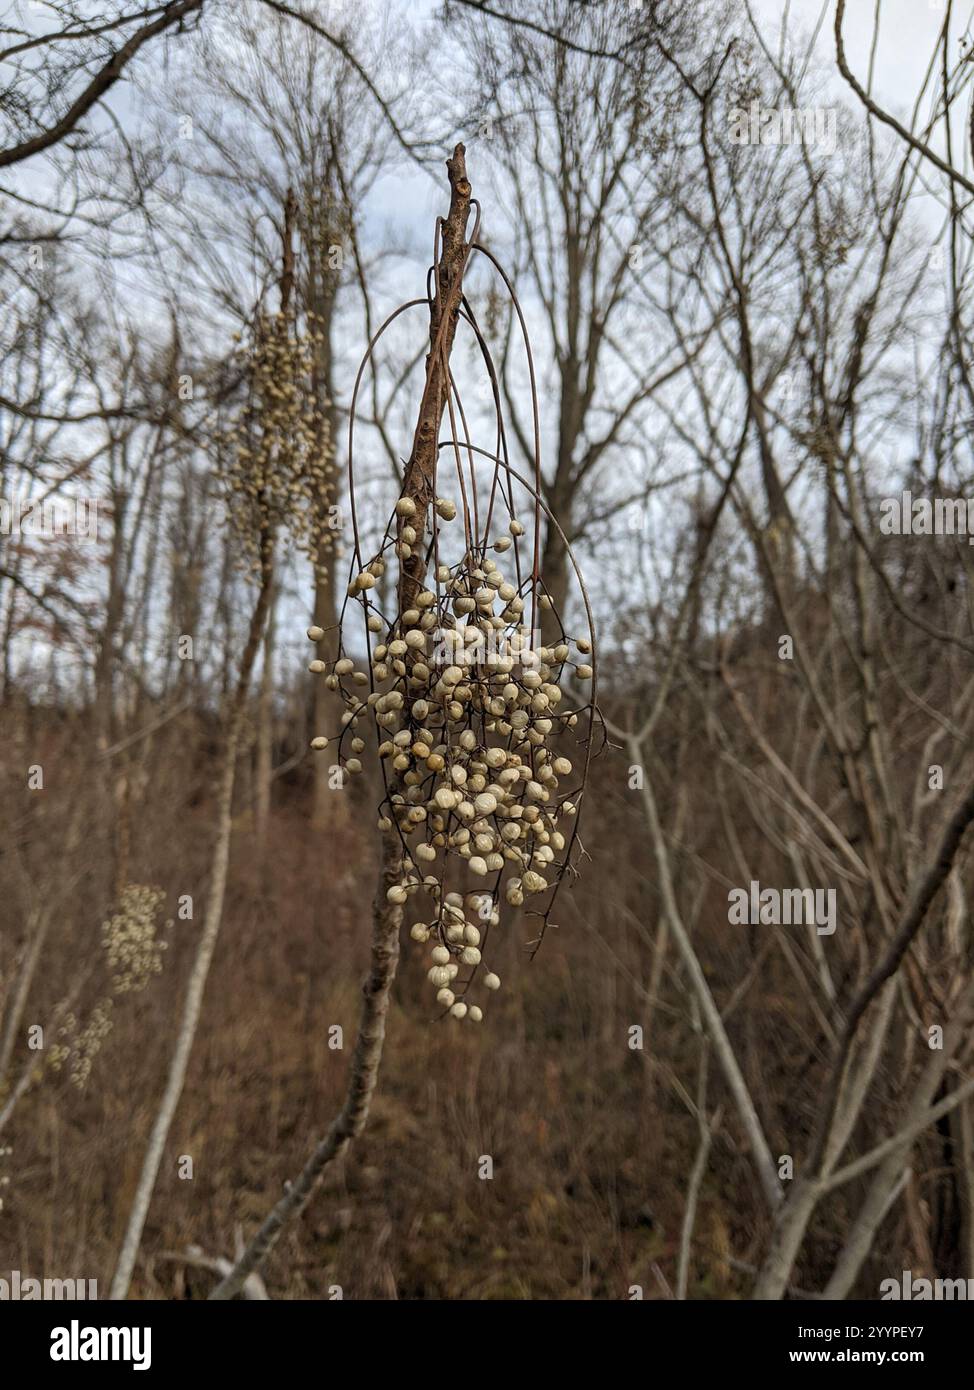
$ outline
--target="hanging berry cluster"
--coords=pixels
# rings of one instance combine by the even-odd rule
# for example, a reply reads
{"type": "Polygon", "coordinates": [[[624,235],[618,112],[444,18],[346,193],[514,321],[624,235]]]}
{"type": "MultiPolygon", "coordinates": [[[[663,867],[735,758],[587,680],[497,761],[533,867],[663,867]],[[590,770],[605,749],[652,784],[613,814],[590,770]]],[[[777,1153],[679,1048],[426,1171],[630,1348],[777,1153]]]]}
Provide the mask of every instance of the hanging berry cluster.
{"type": "Polygon", "coordinates": [[[221,439],[222,465],[219,472],[227,491],[231,522],[241,544],[244,563],[256,574],[262,563],[262,537],[286,526],[298,547],[320,563],[331,534],[325,521],[333,487],[332,450],[327,413],[313,388],[315,372],[315,333],[312,321],[306,334],[297,331],[284,312],[271,313],[259,310],[248,341],[239,342],[234,355],[245,395],[236,417],[221,439]]]}
{"type": "MultiPolygon", "coordinates": [[[[379,810],[379,829],[399,834],[403,850],[400,880],[387,890],[390,903],[416,906],[410,937],[430,947],[428,978],[443,1009],[455,1018],[481,1021],[484,1001],[470,1002],[471,987],[500,988],[499,976],[489,968],[489,933],[500,921],[502,903],[534,913],[546,925],[556,890],[570,867],[579,803],[583,792],[594,711],[591,636],[566,637],[538,575],[523,576],[518,547],[526,528],[510,511],[505,532],[476,542],[464,491],[462,524],[454,501],[437,496],[427,523],[410,496],[400,497],[377,555],[351,576],[347,601],[361,607],[365,622],[361,657],[345,650],[350,626],[343,613],[341,655],[331,664],[312,660],[310,667],[346,704],[337,736],[318,735],[311,743],[315,751],[336,750],[347,778],[361,773],[369,734],[373,731],[387,791],[379,810]],[[417,543],[425,546],[427,582],[406,607],[388,614],[382,595],[402,593],[389,570],[412,560],[417,543]],[[542,612],[559,637],[542,645],[537,619],[542,612]],[[452,565],[445,557],[451,549],[460,554],[452,565]]],[[[313,626],[307,636],[319,642],[324,632],[313,626]]]]}

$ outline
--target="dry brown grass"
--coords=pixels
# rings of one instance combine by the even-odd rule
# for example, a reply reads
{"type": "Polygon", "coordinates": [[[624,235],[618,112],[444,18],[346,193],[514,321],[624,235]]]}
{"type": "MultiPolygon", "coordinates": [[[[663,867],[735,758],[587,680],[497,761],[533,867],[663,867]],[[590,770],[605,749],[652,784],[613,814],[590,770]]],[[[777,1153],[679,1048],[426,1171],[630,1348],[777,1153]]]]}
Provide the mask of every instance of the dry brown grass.
{"type": "MultiPolygon", "coordinates": [[[[626,790],[625,759],[611,751],[596,761],[583,876],[567,891],[537,961],[527,961],[528,921],[503,921],[491,961],[506,983],[478,1028],[431,1020],[421,951],[405,951],[374,1110],[363,1141],[328,1177],[308,1211],[283,1239],[265,1270],[272,1297],[322,1298],[337,1284],[347,1298],[626,1298],[633,1283],[659,1299],[674,1282],[684,1193],[696,1146],[696,1127],[678,1087],[693,1091],[698,1047],[679,980],[668,964],[649,1049],[630,1052],[626,1030],[643,1019],[658,906],[637,798],[626,790]],[[493,1180],[478,1178],[479,1157],[493,1157],[493,1180]]],[[[149,1215],[133,1290],[135,1297],[204,1297],[213,1281],[165,1256],[195,1243],[211,1254],[230,1253],[237,1223],[252,1231],[339,1105],[358,1012],[358,987],[367,963],[368,901],[360,886],[373,882],[372,848],[345,817],[329,832],[311,828],[310,783],[300,771],[278,784],[267,844],[260,854],[245,797],[238,806],[226,915],[192,1063],[149,1215]],[[329,1049],[329,1026],[344,1028],[344,1051],[329,1049]],[[177,1177],[177,1158],[192,1155],[193,1180],[177,1177]]],[[[171,1046],[172,1029],[203,906],[209,825],[206,736],[194,726],[172,730],[153,752],[147,795],[134,818],[131,876],[166,888],[168,917],[184,892],[195,896],[195,922],[175,921],[163,973],[135,1000],[117,1000],[114,1028],[82,1093],[62,1074],[48,1076],[23,1099],[8,1132],[12,1181],[0,1222],[0,1267],[94,1279],[107,1290],[171,1046]]],[[[776,1153],[801,1146],[815,1104],[802,1039],[810,1024],[792,978],[772,960],[732,1027],[776,1153]]],[[[745,1297],[768,1228],[747,1152],[731,1120],[715,1139],[697,1222],[690,1296],[745,1297]]],[[[77,1010],[82,1015],[104,991],[97,934],[110,899],[105,834],[94,823],[77,852],[88,874],[60,911],[27,1020],[46,1017],[85,959],[94,965],[77,1010]]],[[[725,896],[714,886],[700,916],[699,941],[715,995],[725,1003],[753,960],[753,942],[727,932],[725,896]]],[[[49,777],[44,803],[29,801],[12,771],[3,794],[41,892],[46,885],[38,835],[57,843],[70,807],[49,777]]],[[[846,1222],[844,1198],[828,1204],[805,1257],[801,1282],[815,1288],[846,1222]]],[[[693,829],[696,852],[719,857],[720,819],[711,796],[700,802],[693,829]]],[[[50,768],[67,765],[77,730],[51,726],[44,734],[50,768]]],[[[24,879],[8,874],[10,921],[21,923],[28,891],[24,879]]],[[[707,750],[699,747],[681,775],[704,788],[707,750]]],[[[4,944],[3,970],[11,969],[17,926],[4,944]]],[[[369,802],[369,787],[337,794],[369,802]]]]}

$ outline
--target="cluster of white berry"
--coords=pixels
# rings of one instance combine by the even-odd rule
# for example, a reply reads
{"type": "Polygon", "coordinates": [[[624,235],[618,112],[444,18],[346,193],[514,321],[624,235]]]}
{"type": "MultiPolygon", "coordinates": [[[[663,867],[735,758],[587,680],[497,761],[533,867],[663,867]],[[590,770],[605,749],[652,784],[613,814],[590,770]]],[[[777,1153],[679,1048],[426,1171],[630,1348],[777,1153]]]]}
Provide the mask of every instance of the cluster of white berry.
{"type": "MultiPolygon", "coordinates": [[[[141,993],[147,988],[153,975],[161,973],[168,942],[158,936],[157,918],[165,902],[165,890],[156,887],[131,884],[123,888],[120,895],[119,911],[102,924],[102,941],[113,975],[113,987],[116,994],[141,993]]],[[[167,930],[173,926],[171,921],[166,924],[167,930]]]]}
{"type": "Polygon", "coordinates": [[[229,427],[221,434],[219,475],[225,484],[231,523],[241,544],[241,558],[254,574],[260,571],[262,557],[260,539],[264,530],[288,527],[299,548],[310,554],[320,570],[323,550],[334,541],[327,518],[334,486],[331,464],[333,456],[327,413],[313,391],[316,343],[322,337],[311,314],[307,331],[299,334],[284,314],[259,312],[248,340],[237,343],[234,366],[241,379],[243,398],[229,427]]]}
{"type": "MultiPolygon", "coordinates": [[[[330,667],[316,659],[309,667],[345,700],[338,749],[346,775],[361,773],[365,726],[375,726],[386,788],[378,827],[398,832],[403,848],[401,879],[388,890],[389,901],[400,906],[421,895],[428,906],[409,930],[413,940],[431,945],[429,976],[439,1003],[454,1017],[480,1021],[483,1009],[465,998],[474,980],[493,991],[501,982],[483,959],[488,931],[498,924],[501,895],[515,908],[534,898],[543,918],[566,867],[583,779],[563,749],[588,729],[589,698],[573,703],[564,685],[570,677],[582,692],[593,677],[591,640],[582,637],[542,646],[527,608],[552,609],[532,578],[512,583],[492,556],[509,551],[525,530],[516,519],[492,542],[468,547],[457,565],[439,563],[440,528],[457,518],[453,502],[437,498],[428,571],[434,587],[417,589],[408,606],[387,621],[377,600],[386,573],[385,550],[392,549],[401,563],[410,559],[424,530],[413,525],[417,505],[406,496],[397,503],[396,520],[378,557],[353,576],[348,595],[364,607],[369,653],[361,663],[343,654],[330,667]],[[476,891],[458,891],[464,876],[489,881],[476,891]]],[[[320,734],[311,747],[325,751],[334,741],[320,734]]],[[[312,626],[307,636],[319,641],[323,630],[312,626]]]]}

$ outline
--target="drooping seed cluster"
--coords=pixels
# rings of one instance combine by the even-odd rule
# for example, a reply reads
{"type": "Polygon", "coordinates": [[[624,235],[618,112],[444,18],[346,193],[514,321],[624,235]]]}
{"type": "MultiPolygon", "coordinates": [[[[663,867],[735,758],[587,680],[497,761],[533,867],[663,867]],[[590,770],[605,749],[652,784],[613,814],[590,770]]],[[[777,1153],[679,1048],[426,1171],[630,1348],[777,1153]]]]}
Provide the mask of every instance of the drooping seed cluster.
{"type": "Polygon", "coordinates": [[[72,1047],[70,1072],[71,1080],[77,1089],[84,1090],[87,1086],[94,1061],[113,1029],[113,999],[109,997],[98,1002],[94,1007],[85,1026],[77,1036],[72,1047]]]}
{"type": "MultiPolygon", "coordinates": [[[[131,884],[122,889],[119,899],[119,911],[101,925],[101,941],[111,978],[111,992],[96,1002],[82,1023],[73,1012],[66,1013],[58,1030],[57,1040],[46,1050],[46,1066],[58,1074],[67,1066],[71,1081],[81,1091],[87,1087],[94,1061],[113,1029],[114,996],[143,993],[154,976],[161,972],[168,943],[158,936],[158,919],[166,894],[160,887],[131,884]]],[[[164,930],[172,927],[172,921],[167,921],[164,930]]]]}
{"type": "Polygon", "coordinates": [[[102,925],[102,942],[113,977],[113,989],[116,994],[142,993],[154,975],[162,972],[162,958],[168,943],[157,936],[157,917],[165,899],[165,891],[159,888],[134,884],[125,886],[120,896],[119,911],[102,925]]]}
{"type": "MultiPolygon", "coordinates": [[[[450,499],[436,498],[425,573],[430,586],[406,589],[408,605],[387,619],[379,601],[390,551],[402,566],[424,542],[425,522],[411,497],[402,497],[378,556],[352,576],[347,595],[364,609],[368,655],[359,662],[343,651],[331,666],[317,659],[309,667],[345,699],[337,750],[346,776],[361,773],[366,730],[375,728],[386,791],[379,815],[379,829],[396,831],[403,845],[402,876],[388,891],[389,902],[402,906],[414,900],[418,919],[410,926],[411,939],[430,946],[428,977],[440,1005],[455,1018],[482,1019],[482,1008],[465,997],[474,981],[491,991],[501,984],[485,960],[489,930],[499,924],[501,900],[547,919],[556,889],[568,867],[576,812],[583,787],[592,705],[584,693],[593,676],[590,638],[560,639],[542,646],[537,629],[538,611],[553,611],[536,578],[521,579],[516,546],[525,529],[516,518],[490,542],[471,544],[469,523],[464,526],[462,558],[451,566],[440,559],[458,510],[450,499]],[[509,579],[495,557],[513,550],[516,571],[509,579]]],[[[311,747],[325,751],[336,741],[319,734],[311,747]]],[[[320,641],[321,629],[313,626],[307,636],[320,641]]]]}
{"type": "Polygon", "coordinates": [[[329,422],[319,394],[314,388],[316,347],[321,335],[311,314],[307,331],[299,334],[283,313],[270,314],[258,313],[249,341],[239,344],[235,354],[245,396],[236,418],[222,436],[220,476],[226,486],[232,524],[242,544],[244,560],[254,572],[261,567],[260,535],[286,525],[298,546],[321,568],[336,531],[328,524],[334,488],[329,422]]]}

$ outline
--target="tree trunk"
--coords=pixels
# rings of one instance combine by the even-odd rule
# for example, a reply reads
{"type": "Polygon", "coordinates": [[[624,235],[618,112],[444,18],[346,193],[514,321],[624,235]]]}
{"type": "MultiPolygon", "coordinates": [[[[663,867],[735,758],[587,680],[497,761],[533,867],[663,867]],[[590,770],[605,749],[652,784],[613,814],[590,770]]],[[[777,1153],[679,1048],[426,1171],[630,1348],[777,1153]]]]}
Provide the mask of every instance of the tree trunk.
{"type": "Polygon", "coordinates": [[[189,980],[165,1090],[152,1128],[109,1296],[113,1300],[126,1299],[149,1207],[172,1122],[182,1093],[201,1012],[206,983],[222,920],[232,831],[232,807],[237,758],[244,719],[247,692],[270,600],[272,572],[268,566],[262,576],[261,587],[251,617],[248,637],[230,710],[220,770],[216,802],[217,830],[211,865],[210,892],[205,918],[189,980]]]}
{"type": "Polygon", "coordinates": [[[273,662],[275,632],[275,614],[277,593],[275,589],[268,606],[268,615],[263,647],[263,658],[258,706],[255,779],[255,826],[258,851],[262,856],[266,847],[266,839],[270,816],[273,748],[274,710],[273,662]]]}

